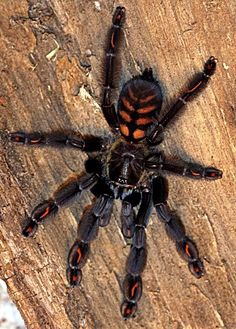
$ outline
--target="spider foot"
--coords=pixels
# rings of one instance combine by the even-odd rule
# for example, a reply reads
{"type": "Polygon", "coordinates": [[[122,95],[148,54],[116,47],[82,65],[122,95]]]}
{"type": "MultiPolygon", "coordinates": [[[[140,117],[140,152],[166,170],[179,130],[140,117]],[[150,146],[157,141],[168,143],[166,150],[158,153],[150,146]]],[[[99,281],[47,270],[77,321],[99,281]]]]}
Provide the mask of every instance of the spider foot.
{"type": "Polygon", "coordinates": [[[68,265],[66,273],[66,275],[68,282],[71,287],[74,287],[79,285],[82,279],[82,273],[81,269],[85,264],[88,258],[90,250],[89,244],[76,240],[72,247],[71,248],[68,257],[68,265]]]}
{"type": "Polygon", "coordinates": [[[124,320],[126,320],[130,318],[135,317],[135,315],[137,311],[137,304],[132,302],[126,301],[124,301],[121,306],[121,310],[122,318],[123,316],[124,320]]]}
{"type": "Polygon", "coordinates": [[[141,276],[137,275],[138,276],[134,276],[130,274],[127,274],[124,281],[123,286],[124,299],[125,299],[121,306],[121,313],[123,317],[125,320],[135,316],[137,309],[137,303],[140,299],[142,295],[142,281],[141,276]]]}
{"type": "Polygon", "coordinates": [[[203,263],[199,257],[199,253],[197,248],[193,241],[191,241],[186,235],[185,238],[181,241],[177,241],[177,249],[182,257],[184,259],[188,262],[188,266],[191,273],[192,274],[197,278],[201,278],[205,273],[205,269],[203,263]]]}
{"type": "Polygon", "coordinates": [[[58,207],[52,199],[50,199],[44,201],[35,207],[32,212],[29,218],[28,217],[28,222],[25,226],[22,231],[22,235],[25,237],[33,237],[35,234],[38,228],[38,226],[45,218],[46,217],[57,212],[58,208],[58,207]]]}
{"type": "Polygon", "coordinates": [[[206,169],[205,167],[204,174],[204,178],[211,180],[214,180],[222,178],[223,174],[224,173],[220,170],[216,168],[211,167],[207,167],[206,169]]]}
{"type": "MultiPolygon", "coordinates": [[[[147,249],[143,246],[139,248],[135,246],[132,246],[130,252],[127,262],[126,267],[126,271],[127,273],[124,280],[123,285],[123,292],[124,300],[121,306],[121,315],[125,320],[135,316],[137,309],[137,304],[140,299],[142,295],[142,281],[141,274],[145,268],[147,256],[147,249]]],[[[136,227],[133,239],[133,241],[138,240],[140,245],[141,240],[144,243],[141,245],[146,245],[145,238],[135,239],[135,236],[139,227],[136,227]]]]}
{"type": "Polygon", "coordinates": [[[119,6],[118,6],[115,11],[113,16],[112,23],[116,26],[121,27],[123,25],[125,18],[125,7],[119,6]]]}
{"type": "Polygon", "coordinates": [[[9,133],[8,137],[11,142],[26,144],[32,144],[30,145],[36,144],[40,144],[44,142],[45,140],[41,134],[36,132],[35,133],[27,134],[23,132],[11,132],[13,133],[9,133]]]}
{"type": "Polygon", "coordinates": [[[188,266],[189,270],[196,278],[200,278],[205,274],[205,270],[203,262],[199,259],[196,260],[192,262],[189,262],[188,266]]]}
{"type": "Polygon", "coordinates": [[[82,279],[82,271],[80,269],[76,268],[74,268],[68,267],[66,273],[67,279],[71,287],[75,287],[79,285],[82,279]]]}
{"type": "Polygon", "coordinates": [[[211,56],[206,62],[204,66],[204,74],[207,74],[205,75],[210,76],[214,74],[216,69],[217,59],[213,56],[211,56]]]}
{"type": "MultiPolygon", "coordinates": [[[[201,179],[203,178],[209,180],[214,180],[222,178],[223,172],[220,170],[216,168],[212,167],[204,167],[196,164],[187,164],[184,168],[183,166],[183,171],[182,175],[196,179],[201,179]]],[[[165,163],[164,165],[164,170],[165,168],[165,163]]]]}
{"type": "Polygon", "coordinates": [[[38,223],[36,221],[32,220],[30,220],[30,222],[24,227],[22,231],[22,235],[25,237],[33,237],[35,234],[38,228],[38,223]]]}

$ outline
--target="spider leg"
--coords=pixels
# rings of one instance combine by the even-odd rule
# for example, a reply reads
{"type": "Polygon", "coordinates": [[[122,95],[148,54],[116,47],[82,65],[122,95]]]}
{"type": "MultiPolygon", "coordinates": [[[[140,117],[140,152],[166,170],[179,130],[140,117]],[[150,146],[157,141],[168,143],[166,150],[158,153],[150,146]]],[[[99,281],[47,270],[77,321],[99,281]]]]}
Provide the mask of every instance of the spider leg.
{"type": "Polygon", "coordinates": [[[134,209],[140,202],[140,196],[141,198],[140,192],[136,191],[134,191],[131,195],[127,196],[122,202],[121,215],[121,226],[122,234],[123,234],[125,238],[132,238],[134,234],[136,218],[136,215],[134,209]]]}
{"type": "MultiPolygon", "coordinates": [[[[77,238],[71,248],[69,252],[68,258],[67,275],[67,279],[71,287],[77,286],[81,281],[82,277],[82,273],[81,269],[85,264],[88,258],[89,253],[90,249],[90,242],[95,239],[98,233],[99,226],[106,226],[109,222],[111,216],[114,198],[110,195],[102,193],[97,199],[93,205],[86,209],[78,226],[77,238]]],[[[103,183],[98,182],[99,188],[104,187],[103,183]]]]}
{"type": "Polygon", "coordinates": [[[58,147],[65,146],[74,147],[86,152],[90,152],[99,151],[104,148],[104,141],[101,137],[93,136],[88,135],[83,137],[79,134],[72,133],[74,134],[69,135],[62,133],[52,133],[42,134],[38,132],[29,133],[21,132],[13,132],[9,134],[9,140],[12,142],[28,145],[40,145],[58,147]]]}
{"type": "Polygon", "coordinates": [[[163,170],[164,170],[180,175],[196,179],[201,179],[201,178],[210,180],[214,180],[222,178],[223,172],[220,170],[216,168],[212,167],[204,167],[197,164],[190,163],[186,163],[183,165],[177,165],[170,162],[164,162],[161,168],[163,170]]]}
{"type": "Polygon", "coordinates": [[[220,170],[216,168],[212,167],[204,167],[198,164],[194,163],[189,163],[183,162],[180,164],[175,163],[172,161],[166,161],[164,157],[162,152],[158,152],[160,153],[155,153],[151,154],[146,158],[145,162],[145,166],[147,169],[156,170],[165,170],[175,174],[184,176],[196,179],[201,179],[214,180],[222,178],[223,172],[220,170]]]}
{"type": "Polygon", "coordinates": [[[197,278],[200,278],[204,275],[205,271],[203,263],[199,257],[199,253],[197,248],[194,242],[187,236],[185,232],[185,228],[183,224],[179,218],[172,215],[167,204],[168,193],[167,182],[163,177],[159,176],[153,178],[152,186],[153,190],[153,203],[156,209],[157,214],[159,217],[165,224],[166,231],[168,235],[176,244],[177,249],[183,259],[187,261],[190,272],[197,278]]]}
{"type": "Polygon", "coordinates": [[[106,60],[105,65],[106,69],[105,74],[105,78],[103,95],[102,108],[103,114],[106,120],[111,128],[118,128],[118,120],[115,107],[111,100],[111,97],[113,85],[113,80],[114,66],[115,58],[118,46],[118,42],[121,30],[125,16],[125,7],[117,7],[113,16],[112,25],[109,35],[109,40],[107,49],[106,54],[106,60]]]}
{"type": "Polygon", "coordinates": [[[169,110],[160,121],[160,122],[153,125],[153,128],[149,133],[148,139],[149,143],[155,145],[159,139],[159,135],[168,124],[182,108],[192,97],[196,95],[205,88],[209,81],[211,76],[215,73],[217,61],[215,57],[211,56],[206,62],[204,66],[203,72],[197,75],[190,84],[186,92],[183,93],[169,110]]]}
{"type": "Polygon", "coordinates": [[[42,223],[48,216],[56,213],[60,207],[66,204],[70,200],[77,195],[81,194],[83,190],[90,188],[98,181],[99,176],[95,173],[91,173],[89,174],[85,174],[81,176],[75,175],[77,176],[72,177],[57,189],[51,198],[42,202],[35,207],[31,213],[29,220],[21,233],[26,237],[32,237],[35,233],[38,227],[38,225],[42,223]]]}
{"type": "Polygon", "coordinates": [[[137,310],[137,303],[141,297],[142,293],[142,280],[141,275],[146,265],[147,255],[146,238],[146,234],[145,229],[148,223],[152,208],[152,194],[149,187],[143,187],[141,193],[141,201],[140,205],[135,222],[134,231],[132,239],[132,243],[130,252],[127,260],[126,267],[126,275],[123,284],[123,288],[124,300],[121,306],[121,313],[124,319],[127,319],[134,316],[137,310]]]}

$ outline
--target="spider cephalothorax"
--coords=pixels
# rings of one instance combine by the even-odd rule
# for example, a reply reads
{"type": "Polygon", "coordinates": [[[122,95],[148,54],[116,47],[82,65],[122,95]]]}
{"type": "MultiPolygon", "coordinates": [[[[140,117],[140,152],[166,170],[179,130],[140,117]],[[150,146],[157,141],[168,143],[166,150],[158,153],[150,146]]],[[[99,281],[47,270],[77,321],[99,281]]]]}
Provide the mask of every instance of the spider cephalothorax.
{"type": "Polygon", "coordinates": [[[138,184],[143,172],[144,168],[145,150],[142,146],[138,146],[127,142],[123,140],[120,140],[112,146],[109,156],[108,161],[108,175],[110,179],[116,183],[126,185],[131,187],[131,188],[138,184]]]}
{"type": "Polygon", "coordinates": [[[147,258],[146,229],[153,206],[158,216],[164,222],[168,235],[173,239],[180,254],[187,261],[190,272],[198,279],[204,274],[204,265],[200,259],[196,245],[186,235],[184,226],[180,220],[170,212],[167,201],[168,193],[166,180],[160,175],[163,170],[196,179],[201,178],[212,180],[222,178],[222,171],[212,167],[206,167],[190,163],[167,161],[162,153],[157,150],[157,145],[162,139],[162,132],[174,116],[186,103],[193,96],[206,86],[216,67],[216,61],[215,57],[210,57],[205,64],[203,72],[194,78],[188,89],[178,99],[167,113],[159,120],[162,101],[162,94],[160,86],[153,76],[151,69],[145,69],[143,73],[129,80],[123,87],[118,100],[117,111],[111,100],[114,66],[119,36],[121,32],[125,13],[124,7],[117,7],[113,17],[106,56],[106,69],[102,107],[103,114],[109,125],[116,134],[116,140],[110,142],[101,137],[93,136],[82,136],[76,133],[70,135],[60,134],[47,134],[18,132],[9,134],[9,139],[14,142],[32,145],[70,146],[88,153],[88,159],[85,163],[85,174],[74,176],[57,189],[51,198],[44,201],[34,208],[29,218],[28,224],[23,228],[23,235],[27,237],[34,235],[40,223],[44,222],[45,218],[54,213],[70,199],[88,188],[96,197],[96,201],[86,209],[78,226],[78,236],[70,250],[68,258],[67,278],[71,287],[79,284],[82,278],[82,268],[85,264],[89,254],[91,241],[96,237],[99,226],[104,226],[108,225],[112,212],[114,199],[120,199],[122,203],[121,214],[121,227],[124,237],[131,239],[131,247],[126,266],[126,275],[123,285],[124,299],[121,308],[121,313],[124,318],[132,317],[136,313],[138,301],[142,294],[142,280],[141,275],[145,267],[147,258]]]}

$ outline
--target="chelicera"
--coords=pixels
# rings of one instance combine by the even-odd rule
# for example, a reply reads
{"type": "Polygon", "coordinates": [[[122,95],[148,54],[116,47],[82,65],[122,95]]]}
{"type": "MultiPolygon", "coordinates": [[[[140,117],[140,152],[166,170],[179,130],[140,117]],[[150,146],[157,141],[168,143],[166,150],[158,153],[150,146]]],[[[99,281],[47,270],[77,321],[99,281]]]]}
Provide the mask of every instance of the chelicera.
{"type": "Polygon", "coordinates": [[[82,136],[76,132],[70,135],[60,134],[49,134],[16,132],[8,134],[10,141],[30,145],[49,145],[54,147],[63,146],[76,148],[87,153],[88,157],[85,163],[85,173],[71,178],[55,191],[52,197],[36,206],[31,213],[28,221],[22,232],[25,237],[32,237],[41,223],[49,216],[56,213],[60,207],[67,203],[70,199],[86,190],[90,190],[96,197],[95,201],[85,211],[78,225],[78,233],[77,238],[69,251],[67,273],[68,283],[73,287],[78,285],[82,278],[82,268],[86,263],[89,255],[91,242],[97,235],[99,226],[103,227],[108,225],[112,212],[114,200],[118,199],[122,201],[121,216],[121,229],[124,237],[131,240],[131,246],[126,265],[126,274],[123,284],[123,301],[121,307],[121,314],[126,319],[135,315],[137,308],[137,304],[142,294],[142,273],[145,267],[147,258],[146,230],[153,206],[158,216],[164,223],[167,232],[174,242],[180,254],[187,262],[190,272],[197,278],[203,277],[205,271],[196,245],[186,234],[184,226],[178,217],[171,213],[167,201],[168,194],[167,183],[161,173],[165,171],[192,178],[214,180],[222,177],[222,171],[212,167],[204,167],[198,164],[188,163],[177,163],[165,159],[163,153],[159,151],[157,146],[162,140],[162,133],[169,123],[186,103],[206,86],[216,68],[216,59],[212,56],[206,61],[203,71],[194,77],[189,87],[178,99],[165,115],[159,118],[163,98],[160,86],[153,76],[152,69],[145,69],[142,73],[126,82],[121,91],[116,108],[111,100],[113,85],[113,75],[119,40],[125,16],[125,8],[119,6],[115,10],[109,35],[108,45],[106,53],[105,78],[102,103],[101,107],[105,118],[115,135],[115,139],[108,141],[99,136],[82,136]]]}

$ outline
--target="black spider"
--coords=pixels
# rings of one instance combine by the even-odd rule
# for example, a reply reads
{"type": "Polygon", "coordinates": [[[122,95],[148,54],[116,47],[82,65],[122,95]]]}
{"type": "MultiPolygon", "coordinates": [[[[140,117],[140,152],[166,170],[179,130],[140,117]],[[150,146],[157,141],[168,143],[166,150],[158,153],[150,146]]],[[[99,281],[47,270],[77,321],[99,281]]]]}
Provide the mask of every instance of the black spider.
{"type": "Polygon", "coordinates": [[[122,200],[121,219],[122,232],[125,238],[132,239],[131,247],[126,266],[126,275],[123,285],[124,300],[121,306],[121,314],[126,319],[135,315],[137,308],[137,303],[142,294],[142,283],[141,274],[145,268],[147,256],[146,239],[146,228],[154,205],[157,214],[164,223],[168,234],[175,242],[180,255],[187,261],[190,272],[198,279],[204,274],[204,267],[194,242],[186,235],[184,226],[179,219],[171,214],[167,202],[168,191],[166,181],[161,175],[161,171],[165,170],[177,174],[198,179],[203,178],[212,180],[222,178],[222,171],[212,167],[203,167],[197,164],[184,163],[178,164],[165,160],[164,156],[156,147],[162,140],[162,132],[171,120],[190,98],[204,88],[215,71],[216,67],[216,58],[210,57],[205,64],[203,72],[194,78],[188,89],[176,102],[162,119],[158,119],[162,103],[162,94],[160,86],[153,76],[151,69],[145,69],[143,73],[129,80],[122,88],[118,102],[117,111],[111,99],[114,65],[117,52],[119,38],[125,15],[125,7],[117,7],[114,14],[109,36],[109,41],[106,56],[106,71],[102,105],[102,110],[105,118],[112,129],[116,134],[116,141],[108,143],[103,138],[95,136],[82,136],[78,134],[67,135],[63,134],[45,134],[35,133],[27,134],[23,132],[10,133],[9,137],[11,141],[31,145],[45,144],[55,146],[63,145],[77,148],[88,153],[88,159],[85,163],[86,174],[74,177],[65,183],[54,193],[53,197],[41,203],[33,209],[28,223],[23,230],[23,235],[27,237],[34,235],[40,223],[44,221],[46,217],[54,213],[70,199],[87,188],[96,196],[96,200],[85,212],[78,226],[78,236],[70,250],[68,258],[67,278],[71,286],[75,286],[80,283],[82,276],[81,270],[87,260],[90,249],[90,242],[96,237],[99,226],[107,226],[111,216],[114,199],[122,200]]]}

